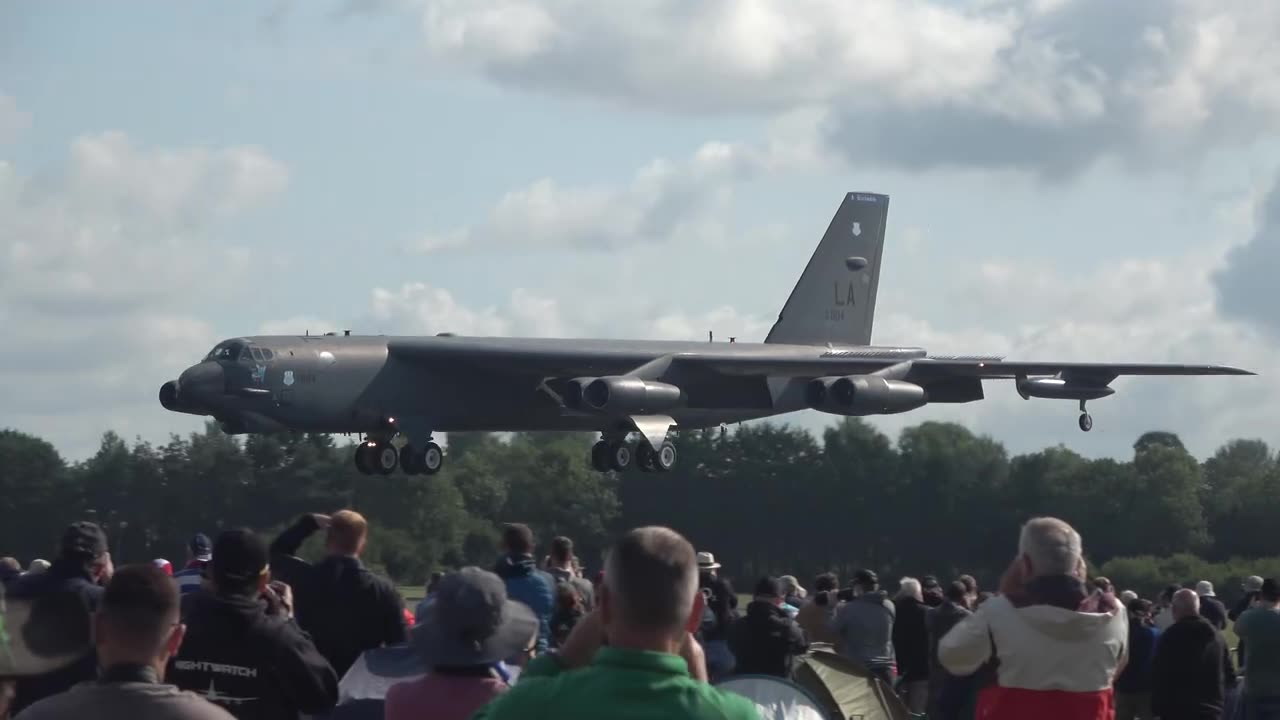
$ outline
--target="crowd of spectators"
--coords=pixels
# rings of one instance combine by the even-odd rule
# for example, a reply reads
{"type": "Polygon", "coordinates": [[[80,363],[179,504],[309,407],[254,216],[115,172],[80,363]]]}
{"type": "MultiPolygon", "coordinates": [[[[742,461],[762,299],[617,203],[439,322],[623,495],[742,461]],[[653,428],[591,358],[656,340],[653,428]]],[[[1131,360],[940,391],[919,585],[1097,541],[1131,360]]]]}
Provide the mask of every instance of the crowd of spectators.
{"type": "Polygon", "coordinates": [[[857,570],[845,586],[832,572],[815,577],[809,591],[793,575],[758,577],[744,606],[716,558],[668,528],[645,526],[622,535],[607,554],[603,570],[589,580],[569,538],[554,537],[540,562],[534,532],[522,524],[505,525],[495,565],[432,574],[423,601],[409,612],[394,584],[362,564],[369,523],[353,510],[304,515],[272,541],[243,527],[191,538],[180,570],[163,559],[115,569],[105,533],[93,523],[75,522],[63,532],[53,562],[0,561],[0,718],[191,718],[195,720],[331,718],[527,718],[554,712],[558,718],[757,718],[755,703],[716,684],[741,675],[792,679],[800,659],[819,649],[838,654],[918,716],[942,719],[1199,720],[1280,718],[1280,582],[1255,576],[1244,581],[1245,597],[1228,610],[1207,581],[1190,588],[1170,586],[1154,603],[1086,574],[1082,537],[1068,524],[1055,518],[1033,518],[1021,530],[1013,560],[992,592],[966,574],[944,584],[934,576],[900,578],[891,594],[872,569],[857,570]],[[323,531],[323,558],[310,563],[299,555],[306,538],[323,531]],[[1240,642],[1233,655],[1222,632],[1232,623],[1240,642]]]}

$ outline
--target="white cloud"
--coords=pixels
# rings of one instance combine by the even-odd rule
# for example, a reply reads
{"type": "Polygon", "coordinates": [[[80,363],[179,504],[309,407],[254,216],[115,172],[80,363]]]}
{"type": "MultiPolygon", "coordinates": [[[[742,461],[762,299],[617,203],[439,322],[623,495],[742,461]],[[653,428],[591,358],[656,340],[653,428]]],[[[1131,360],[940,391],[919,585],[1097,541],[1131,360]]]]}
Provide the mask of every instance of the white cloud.
{"type": "Polygon", "coordinates": [[[213,329],[195,316],[192,307],[241,287],[242,249],[218,243],[211,233],[220,222],[238,216],[286,189],[288,170],[259,149],[244,147],[163,149],[138,147],[122,132],[82,136],[71,142],[66,166],[57,172],[26,174],[0,160],[0,320],[7,332],[0,350],[0,394],[5,397],[0,423],[45,435],[74,456],[84,456],[105,427],[154,438],[164,430],[185,427],[181,421],[159,408],[155,395],[161,380],[203,353],[214,340],[213,329]]]}
{"type": "Polygon", "coordinates": [[[675,161],[659,158],[640,168],[627,183],[566,187],[550,178],[540,179],[523,188],[505,193],[478,224],[429,234],[411,245],[411,250],[426,253],[481,247],[497,247],[532,250],[556,247],[575,249],[610,250],[667,243],[710,243],[724,238],[735,185],[769,173],[804,171],[828,167],[830,162],[813,143],[812,128],[822,121],[822,114],[806,109],[779,118],[766,142],[759,145],[707,142],[686,159],[675,161]]]}
{"type": "Polygon", "coordinates": [[[1055,176],[1078,171],[1100,156],[1112,154],[1140,162],[1163,163],[1193,161],[1206,146],[1264,138],[1280,118],[1280,5],[1243,0],[1139,0],[1118,4],[1108,0],[1005,0],[959,5],[938,0],[872,0],[852,4],[838,0],[714,0],[697,4],[673,0],[639,0],[620,6],[578,0],[432,0],[422,14],[426,45],[436,57],[471,67],[501,84],[600,97],[626,104],[685,112],[782,112],[819,105],[832,111],[824,134],[847,158],[916,168],[960,165],[1016,167],[1055,176]]]}
{"type": "Polygon", "coordinates": [[[1248,242],[1231,250],[1219,272],[1214,277],[1217,298],[1224,312],[1230,316],[1253,324],[1274,337],[1280,338],[1280,316],[1276,314],[1275,297],[1276,279],[1280,274],[1280,179],[1278,179],[1267,194],[1258,200],[1256,208],[1256,228],[1248,242]]]}
{"type": "Polygon", "coordinates": [[[13,97],[0,92],[0,146],[13,141],[24,131],[31,126],[31,114],[19,109],[13,97]]]}

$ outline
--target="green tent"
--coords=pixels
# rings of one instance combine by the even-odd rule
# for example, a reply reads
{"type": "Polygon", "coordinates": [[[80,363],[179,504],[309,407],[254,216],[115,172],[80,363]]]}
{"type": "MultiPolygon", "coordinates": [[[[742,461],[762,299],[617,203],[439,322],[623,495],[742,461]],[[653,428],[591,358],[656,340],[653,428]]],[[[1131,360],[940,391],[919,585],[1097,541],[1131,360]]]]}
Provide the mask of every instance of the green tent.
{"type": "Polygon", "coordinates": [[[807,691],[820,703],[831,720],[909,720],[913,717],[905,705],[888,686],[868,672],[862,665],[838,654],[828,645],[814,644],[808,654],[798,659],[792,677],[793,681],[807,691]]]}

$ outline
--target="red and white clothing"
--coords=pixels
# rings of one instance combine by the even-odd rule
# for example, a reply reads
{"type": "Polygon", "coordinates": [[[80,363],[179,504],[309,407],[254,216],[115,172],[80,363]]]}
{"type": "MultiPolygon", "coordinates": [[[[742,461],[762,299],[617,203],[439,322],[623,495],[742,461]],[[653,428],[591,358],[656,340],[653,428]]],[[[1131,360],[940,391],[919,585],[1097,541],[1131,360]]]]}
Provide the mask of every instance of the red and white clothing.
{"type": "Polygon", "coordinates": [[[999,659],[996,684],[980,692],[974,720],[1109,720],[1114,717],[1112,683],[1125,659],[1128,634],[1128,615],[1113,598],[1099,605],[1098,596],[1087,596],[1080,581],[1065,577],[1036,579],[1026,597],[997,596],[984,603],[975,613],[960,622],[938,642],[939,661],[952,675],[971,675],[992,659],[999,659]]]}

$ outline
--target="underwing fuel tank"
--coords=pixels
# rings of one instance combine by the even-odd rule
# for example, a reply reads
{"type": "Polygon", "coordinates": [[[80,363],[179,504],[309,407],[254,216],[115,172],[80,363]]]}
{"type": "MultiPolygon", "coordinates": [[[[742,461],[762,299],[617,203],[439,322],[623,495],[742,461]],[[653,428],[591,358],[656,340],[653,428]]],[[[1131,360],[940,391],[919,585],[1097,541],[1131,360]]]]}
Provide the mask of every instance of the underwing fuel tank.
{"type": "Polygon", "coordinates": [[[1045,399],[1078,400],[1094,400],[1113,395],[1115,390],[1107,386],[1074,382],[1060,378],[1019,378],[1016,382],[1016,390],[1024,400],[1033,397],[1045,399]]]}

